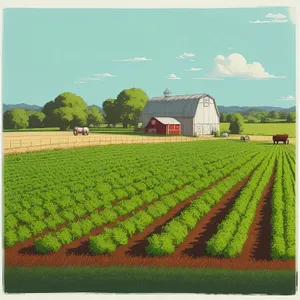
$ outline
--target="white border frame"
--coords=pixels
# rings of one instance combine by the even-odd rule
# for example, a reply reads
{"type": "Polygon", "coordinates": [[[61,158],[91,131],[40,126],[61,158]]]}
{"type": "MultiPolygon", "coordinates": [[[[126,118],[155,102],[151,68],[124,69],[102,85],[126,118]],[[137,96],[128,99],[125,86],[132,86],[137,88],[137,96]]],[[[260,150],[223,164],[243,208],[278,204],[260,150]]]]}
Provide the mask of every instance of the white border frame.
{"type": "MultiPolygon", "coordinates": [[[[3,19],[3,9],[8,8],[209,8],[260,7],[281,6],[296,7],[296,20],[299,20],[300,10],[300,0],[205,0],[143,0],[129,0],[125,1],[119,0],[49,0],[2,0],[0,6],[2,10],[0,26],[1,44],[2,45],[3,19]]],[[[39,299],[43,296],[43,299],[70,299],[74,300],[84,298],[93,299],[97,297],[104,299],[113,299],[122,297],[123,299],[142,298],[147,299],[153,297],[160,299],[178,299],[182,298],[197,299],[201,297],[201,299],[238,299],[242,298],[247,299],[259,298],[268,299],[274,298],[278,299],[287,298],[284,296],[269,296],[265,295],[261,296],[223,295],[187,294],[130,294],[126,295],[104,294],[65,293],[63,294],[29,294],[15,295],[4,294],[2,285],[0,295],[1,299],[14,299],[18,298],[25,299],[39,299]]],[[[299,21],[296,23],[296,51],[297,55],[296,59],[297,69],[297,86],[296,99],[299,99],[299,21]]],[[[297,271],[299,268],[299,227],[297,221],[297,260],[296,258],[297,271]]],[[[299,176],[298,162],[299,158],[298,154],[299,146],[297,140],[297,180],[299,176]]],[[[299,131],[299,110],[296,106],[297,120],[297,134],[299,131]]],[[[0,92],[2,100],[2,71],[0,74],[0,92]]],[[[299,196],[297,190],[297,216],[299,216],[299,196]]],[[[0,143],[2,149],[2,121],[0,124],[0,132],[1,138],[0,143]]],[[[299,297],[299,290],[295,296],[288,296],[291,299],[299,297]]],[[[1,178],[2,180],[2,164],[3,160],[0,161],[1,178]]],[[[3,253],[0,259],[0,265],[3,266],[3,253]]],[[[2,212],[1,214],[1,242],[2,240],[2,212]]],[[[1,281],[3,284],[3,275],[1,269],[1,281]]],[[[2,120],[2,105],[1,103],[0,111],[2,120]]],[[[2,197],[2,183],[0,189],[2,197]]],[[[2,68],[2,58],[1,60],[1,70],[2,68]]]]}

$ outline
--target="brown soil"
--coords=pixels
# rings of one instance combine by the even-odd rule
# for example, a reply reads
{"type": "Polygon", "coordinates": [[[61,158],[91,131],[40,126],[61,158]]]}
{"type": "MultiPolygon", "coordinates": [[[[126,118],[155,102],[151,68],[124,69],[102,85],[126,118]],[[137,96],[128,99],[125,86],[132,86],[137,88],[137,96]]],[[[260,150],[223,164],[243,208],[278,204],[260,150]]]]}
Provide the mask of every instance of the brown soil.
{"type": "Polygon", "coordinates": [[[275,175],[275,168],[271,177],[271,178],[262,195],[258,205],[256,215],[252,225],[250,228],[248,238],[240,257],[241,260],[249,259],[262,260],[266,260],[271,261],[271,234],[272,230],[271,221],[272,209],[271,205],[272,189],[274,183],[275,175]]]}
{"type": "Polygon", "coordinates": [[[217,232],[218,226],[234,205],[236,199],[239,195],[243,187],[247,182],[251,176],[254,171],[253,171],[244,180],[240,182],[235,186],[226,194],[223,197],[210,211],[210,212],[201,219],[193,230],[189,232],[187,239],[176,249],[175,254],[181,255],[185,255],[196,258],[206,256],[206,244],[209,239],[217,232]]]}

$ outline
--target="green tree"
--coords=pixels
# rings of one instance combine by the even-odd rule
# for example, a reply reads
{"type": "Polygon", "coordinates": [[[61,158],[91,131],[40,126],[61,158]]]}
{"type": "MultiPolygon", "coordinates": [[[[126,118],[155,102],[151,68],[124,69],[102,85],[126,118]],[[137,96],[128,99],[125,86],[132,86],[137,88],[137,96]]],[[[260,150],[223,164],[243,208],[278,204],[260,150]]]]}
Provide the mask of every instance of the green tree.
{"type": "Polygon", "coordinates": [[[87,121],[88,125],[93,125],[95,127],[99,126],[102,121],[103,123],[103,117],[102,115],[96,106],[92,106],[88,111],[87,116],[87,121]]]}
{"type": "Polygon", "coordinates": [[[143,109],[145,105],[148,100],[147,94],[142,90],[138,88],[133,88],[129,89],[124,89],[117,97],[116,102],[117,112],[119,111],[121,112],[120,117],[121,122],[123,123],[123,127],[125,128],[129,125],[137,126],[139,118],[143,109]]]}
{"type": "Polygon", "coordinates": [[[259,120],[256,118],[252,116],[249,116],[248,119],[248,123],[257,123],[259,120]]]}
{"type": "Polygon", "coordinates": [[[41,128],[43,126],[43,122],[45,118],[45,114],[43,112],[35,111],[27,111],[27,113],[29,120],[29,128],[41,128]]]}
{"type": "Polygon", "coordinates": [[[29,124],[29,119],[27,114],[25,110],[21,108],[17,108],[15,109],[9,110],[4,113],[3,118],[3,125],[4,129],[18,129],[27,128],[29,124]]]}
{"type": "Polygon", "coordinates": [[[261,121],[259,122],[264,123],[273,123],[274,122],[273,119],[270,118],[266,116],[262,116],[261,121]]]}
{"type": "Polygon", "coordinates": [[[279,114],[279,118],[282,119],[287,119],[287,113],[284,111],[280,111],[279,114]]]}
{"type": "Polygon", "coordinates": [[[279,113],[275,111],[271,111],[270,113],[269,111],[268,117],[272,119],[279,119],[279,113]]]}
{"type": "Polygon", "coordinates": [[[45,125],[59,127],[62,131],[76,126],[87,126],[87,118],[88,106],[86,102],[81,97],[71,93],[67,92],[63,93],[56,97],[54,101],[51,101],[45,104],[42,111],[46,116],[45,119],[45,125]]]}
{"type": "Polygon", "coordinates": [[[294,112],[290,112],[289,114],[288,112],[287,118],[287,122],[291,123],[296,122],[296,113],[294,112]]]}
{"type": "Polygon", "coordinates": [[[230,125],[229,129],[231,133],[235,134],[239,134],[239,133],[243,132],[244,128],[243,129],[244,121],[243,116],[239,113],[234,113],[231,118],[230,125]]]}
{"type": "Polygon", "coordinates": [[[220,122],[223,122],[221,123],[226,122],[227,118],[227,114],[223,113],[221,113],[220,116],[220,122]]]}
{"type": "Polygon", "coordinates": [[[228,114],[226,117],[226,122],[231,122],[232,114],[228,114]]]}
{"type": "Polygon", "coordinates": [[[116,105],[116,99],[108,98],[110,99],[105,100],[102,105],[104,113],[104,117],[109,126],[111,123],[114,127],[119,121],[120,123],[120,111],[116,105]]]}

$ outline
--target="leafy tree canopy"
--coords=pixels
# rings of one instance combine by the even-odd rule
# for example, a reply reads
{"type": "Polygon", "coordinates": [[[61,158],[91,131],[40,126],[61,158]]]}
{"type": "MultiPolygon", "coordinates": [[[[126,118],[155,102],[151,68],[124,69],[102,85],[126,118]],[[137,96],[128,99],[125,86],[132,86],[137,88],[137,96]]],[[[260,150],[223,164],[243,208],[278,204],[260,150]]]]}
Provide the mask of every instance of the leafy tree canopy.
{"type": "Polygon", "coordinates": [[[239,134],[244,131],[243,125],[244,127],[244,121],[243,117],[240,113],[237,113],[233,114],[230,121],[230,125],[229,129],[231,133],[235,134],[239,134]]]}
{"type": "Polygon", "coordinates": [[[45,119],[45,114],[43,112],[35,111],[27,111],[27,113],[29,120],[29,128],[38,128],[42,127],[44,119],[45,119]]]}
{"type": "Polygon", "coordinates": [[[71,127],[72,128],[76,126],[87,126],[87,120],[88,106],[86,102],[81,97],[71,93],[65,92],[56,97],[54,101],[51,101],[45,104],[42,111],[46,116],[45,119],[45,124],[48,126],[58,126],[61,130],[65,130],[71,127]]]}
{"type": "Polygon", "coordinates": [[[29,118],[25,110],[21,108],[17,108],[15,109],[6,111],[3,116],[3,125],[5,129],[18,129],[27,128],[29,125],[29,118]]]}
{"type": "Polygon", "coordinates": [[[132,125],[136,126],[138,124],[138,120],[145,105],[148,100],[147,94],[142,90],[138,88],[133,88],[129,89],[125,89],[117,96],[116,103],[117,111],[121,111],[120,118],[121,122],[123,123],[123,127],[127,127],[127,125],[132,125]]]}

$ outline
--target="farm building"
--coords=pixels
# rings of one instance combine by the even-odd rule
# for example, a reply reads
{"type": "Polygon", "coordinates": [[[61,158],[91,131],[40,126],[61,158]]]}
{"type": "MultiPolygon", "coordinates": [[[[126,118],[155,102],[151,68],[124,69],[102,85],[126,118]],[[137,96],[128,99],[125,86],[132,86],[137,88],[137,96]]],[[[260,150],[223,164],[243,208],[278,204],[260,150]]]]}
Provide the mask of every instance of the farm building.
{"type": "Polygon", "coordinates": [[[180,122],[179,122],[173,118],[167,117],[152,117],[148,123],[145,127],[145,132],[148,133],[152,133],[169,135],[173,134],[178,135],[181,133],[181,127],[180,122]]]}
{"type": "Polygon", "coordinates": [[[190,135],[194,136],[203,135],[209,135],[219,129],[220,125],[220,115],[214,98],[207,94],[192,94],[171,96],[170,92],[167,88],[164,92],[164,96],[151,98],[146,104],[140,120],[145,128],[153,117],[167,117],[176,119],[181,125],[181,133],[185,135],[190,135]]]}

